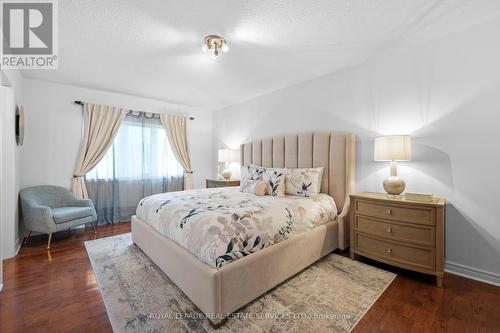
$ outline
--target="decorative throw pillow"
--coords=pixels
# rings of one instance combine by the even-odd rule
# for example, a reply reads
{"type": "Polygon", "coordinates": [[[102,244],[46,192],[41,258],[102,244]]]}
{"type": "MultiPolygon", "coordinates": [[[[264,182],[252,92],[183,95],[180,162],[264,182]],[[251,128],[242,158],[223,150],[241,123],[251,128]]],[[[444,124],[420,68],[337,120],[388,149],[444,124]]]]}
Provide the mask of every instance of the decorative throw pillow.
{"type": "Polygon", "coordinates": [[[241,192],[254,193],[255,189],[256,182],[263,180],[264,168],[259,166],[254,165],[245,166],[241,167],[241,173],[240,190],[241,192]]]}
{"type": "Polygon", "coordinates": [[[265,195],[267,190],[268,184],[266,181],[260,180],[245,180],[247,181],[241,183],[240,188],[240,192],[249,193],[255,194],[259,196],[263,196],[265,195]]]}
{"type": "Polygon", "coordinates": [[[256,185],[255,183],[255,188],[254,193],[258,196],[262,196],[266,195],[268,184],[266,181],[260,180],[262,181],[257,181],[256,185]]]}
{"type": "Polygon", "coordinates": [[[257,165],[252,164],[251,166],[250,164],[250,168],[252,171],[252,175],[253,179],[258,180],[262,180],[264,175],[265,169],[264,167],[257,165]]]}
{"type": "Polygon", "coordinates": [[[245,182],[247,180],[262,180],[263,178],[264,171],[264,167],[259,166],[255,165],[247,165],[249,166],[245,166],[241,167],[241,182],[245,182]]]}
{"type": "Polygon", "coordinates": [[[320,193],[322,177],[324,169],[323,166],[319,168],[310,168],[290,169],[286,169],[285,186],[285,193],[291,195],[307,197],[312,195],[316,195],[320,193]]]}
{"type": "Polygon", "coordinates": [[[267,194],[274,196],[284,196],[285,192],[285,173],[286,169],[280,168],[265,168],[263,179],[268,183],[267,188],[267,194]]]}

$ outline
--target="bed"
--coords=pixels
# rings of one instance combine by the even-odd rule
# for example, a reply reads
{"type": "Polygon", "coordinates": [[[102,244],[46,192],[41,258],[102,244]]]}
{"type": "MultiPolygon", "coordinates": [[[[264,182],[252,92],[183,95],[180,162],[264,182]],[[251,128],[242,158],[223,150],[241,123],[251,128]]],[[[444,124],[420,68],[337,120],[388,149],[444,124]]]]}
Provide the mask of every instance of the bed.
{"type": "MultiPolygon", "coordinates": [[[[303,168],[312,167],[324,167],[321,188],[321,200],[299,201],[298,197],[288,198],[264,197],[260,198],[244,197],[253,195],[240,193],[235,189],[211,189],[188,191],[145,198],[140,202],[136,215],[132,217],[132,241],[146,253],[210,320],[215,327],[221,325],[227,316],[336,249],[346,249],[349,245],[349,194],[353,192],[355,183],[355,135],[347,133],[317,132],[287,135],[241,144],[241,166],[253,164],[269,167],[303,168]],[[244,239],[244,249],[237,251],[227,244],[235,241],[213,236],[221,233],[213,227],[220,226],[221,209],[236,216],[241,213],[238,208],[258,214],[265,218],[268,209],[273,209],[276,205],[289,210],[300,209],[307,213],[301,224],[293,227],[301,231],[286,236],[264,233],[267,237],[244,239]],[[172,223],[161,223],[162,219],[176,219],[176,213],[189,217],[172,227],[172,223]],[[245,207],[234,206],[239,202],[245,202],[245,207]],[[197,211],[197,206],[206,208],[201,212],[197,211]],[[322,217],[316,220],[313,215],[322,217]]],[[[256,227],[248,224],[249,229],[256,227]]],[[[239,226],[242,233],[246,231],[239,226]]]]}

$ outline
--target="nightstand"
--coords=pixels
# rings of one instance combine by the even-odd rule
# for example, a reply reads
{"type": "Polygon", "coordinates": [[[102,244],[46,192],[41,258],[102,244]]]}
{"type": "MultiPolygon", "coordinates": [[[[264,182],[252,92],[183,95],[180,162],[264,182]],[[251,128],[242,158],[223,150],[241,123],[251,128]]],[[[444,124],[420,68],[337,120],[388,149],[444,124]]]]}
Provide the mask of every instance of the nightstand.
{"type": "Polygon", "coordinates": [[[444,271],[445,247],[445,200],[441,198],[436,198],[431,202],[410,201],[403,198],[390,198],[386,193],[371,193],[367,192],[351,195],[350,232],[351,258],[355,259],[359,255],[399,267],[424,273],[435,275],[438,287],[442,287],[444,271]]]}
{"type": "Polygon", "coordinates": [[[206,188],[215,188],[222,187],[239,186],[240,184],[240,180],[236,179],[224,180],[226,179],[206,179],[206,188]]]}

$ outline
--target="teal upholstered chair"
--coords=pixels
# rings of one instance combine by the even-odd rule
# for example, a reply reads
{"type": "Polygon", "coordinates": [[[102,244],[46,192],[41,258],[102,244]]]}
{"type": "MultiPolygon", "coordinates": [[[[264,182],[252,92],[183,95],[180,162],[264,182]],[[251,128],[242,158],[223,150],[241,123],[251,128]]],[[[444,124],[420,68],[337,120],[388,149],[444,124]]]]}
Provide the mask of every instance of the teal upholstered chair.
{"type": "Polygon", "coordinates": [[[23,220],[25,227],[29,233],[26,242],[32,231],[44,233],[48,233],[48,242],[47,249],[50,249],[52,233],[87,223],[91,223],[95,234],[96,232],[94,223],[98,220],[92,201],[88,199],[80,199],[68,190],[62,187],[46,185],[26,188],[20,191],[20,196],[23,220]]]}

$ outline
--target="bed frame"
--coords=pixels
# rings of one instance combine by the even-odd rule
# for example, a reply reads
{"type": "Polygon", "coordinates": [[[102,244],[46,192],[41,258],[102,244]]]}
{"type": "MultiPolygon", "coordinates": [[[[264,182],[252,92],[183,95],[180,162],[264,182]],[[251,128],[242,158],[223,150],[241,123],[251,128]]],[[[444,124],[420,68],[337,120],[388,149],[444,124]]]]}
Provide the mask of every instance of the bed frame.
{"type": "Polygon", "coordinates": [[[304,133],[275,137],[241,145],[241,165],[257,164],[267,167],[287,167],[291,168],[324,167],[321,191],[333,197],[339,210],[339,215],[335,220],[298,235],[216,269],[202,262],[191,253],[168,238],[162,235],[136,216],[132,216],[132,241],[143,250],[193,302],[210,320],[215,327],[223,323],[227,316],[336,249],[346,249],[349,245],[349,194],[354,191],[355,181],[355,155],[356,139],[353,134],[343,133],[319,132],[321,133],[304,133]]]}

